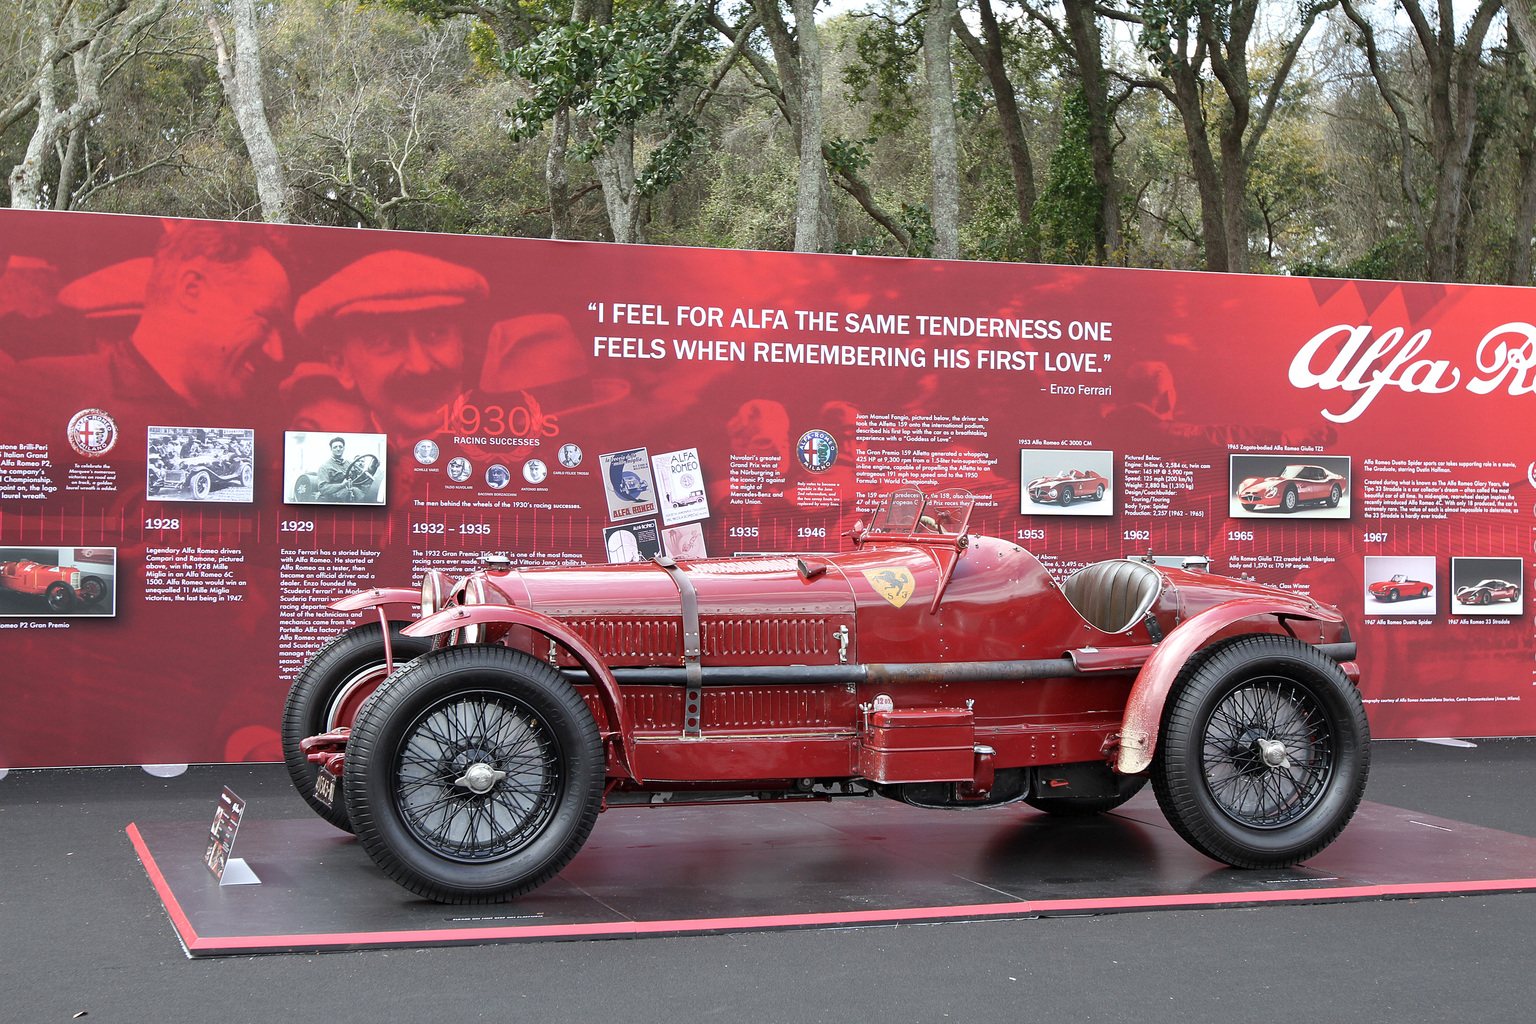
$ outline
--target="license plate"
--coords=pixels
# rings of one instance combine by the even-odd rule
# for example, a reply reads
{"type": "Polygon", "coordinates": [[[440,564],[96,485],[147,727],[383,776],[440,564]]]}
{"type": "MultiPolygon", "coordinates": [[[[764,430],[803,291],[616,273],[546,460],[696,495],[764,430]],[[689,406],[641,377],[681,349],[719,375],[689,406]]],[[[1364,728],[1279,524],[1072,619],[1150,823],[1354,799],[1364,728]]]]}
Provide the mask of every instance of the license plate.
{"type": "Polygon", "coordinates": [[[337,780],[334,775],[323,767],[318,770],[314,788],[315,798],[328,809],[332,807],[335,799],[337,780]]]}

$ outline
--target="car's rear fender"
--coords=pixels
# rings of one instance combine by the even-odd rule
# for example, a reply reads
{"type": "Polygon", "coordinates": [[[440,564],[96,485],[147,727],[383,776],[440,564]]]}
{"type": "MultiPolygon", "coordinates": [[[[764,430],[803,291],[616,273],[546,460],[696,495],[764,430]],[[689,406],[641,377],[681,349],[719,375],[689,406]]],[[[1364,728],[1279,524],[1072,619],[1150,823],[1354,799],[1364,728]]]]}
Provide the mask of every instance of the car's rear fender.
{"type": "Polygon", "coordinates": [[[1226,601],[1201,611],[1172,630],[1142,666],[1129,696],[1120,732],[1116,770],[1124,774],[1138,774],[1149,769],[1155,750],[1164,707],[1176,679],[1188,660],[1223,631],[1245,620],[1273,620],[1273,629],[1256,628],[1254,632],[1294,633],[1282,624],[1287,619],[1337,623],[1343,618],[1336,610],[1305,598],[1277,594],[1246,596],[1226,601]]]}
{"type": "Polygon", "coordinates": [[[618,765],[636,782],[643,782],[634,761],[633,729],[617,681],[596,650],[559,620],[532,610],[512,605],[455,605],[413,622],[401,631],[407,636],[431,636],[473,625],[495,623],[527,627],[568,649],[596,684],[610,727],[604,734],[605,740],[613,740],[618,765]]]}

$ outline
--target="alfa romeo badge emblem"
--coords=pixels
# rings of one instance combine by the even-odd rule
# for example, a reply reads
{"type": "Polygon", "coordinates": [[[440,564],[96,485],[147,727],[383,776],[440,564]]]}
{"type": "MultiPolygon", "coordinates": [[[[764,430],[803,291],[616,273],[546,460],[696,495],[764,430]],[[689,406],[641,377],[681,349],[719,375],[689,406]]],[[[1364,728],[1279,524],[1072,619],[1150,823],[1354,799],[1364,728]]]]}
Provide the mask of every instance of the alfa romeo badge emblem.
{"type": "Polygon", "coordinates": [[[797,455],[803,467],[814,474],[826,471],[836,462],[838,450],[837,443],[831,434],[822,429],[812,429],[802,435],[797,445],[797,455]]]}
{"type": "Polygon", "coordinates": [[[113,417],[99,408],[90,408],[76,412],[67,425],[67,436],[71,445],[77,453],[90,457],[105,455],[116,445],[120,431],[113,417]]]}

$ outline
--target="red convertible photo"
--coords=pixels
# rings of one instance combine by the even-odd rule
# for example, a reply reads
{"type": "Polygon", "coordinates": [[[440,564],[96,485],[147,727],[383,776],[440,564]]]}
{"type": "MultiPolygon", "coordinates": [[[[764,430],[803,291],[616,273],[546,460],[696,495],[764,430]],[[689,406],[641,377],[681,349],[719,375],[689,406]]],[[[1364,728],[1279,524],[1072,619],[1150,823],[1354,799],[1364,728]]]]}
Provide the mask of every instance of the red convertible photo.
{"type": "Polygon", "coordinates": [[[1237,497],[1244,510],[1251,511],[1262,508],[1294,513],[1302,504],[1325,503],[1328,508],[1336,508],[1346,493],[1346,481],[1342,475],[1314,465],[1287,465],[1279,475],[1245,478],[1237,488],[1237,497]]]}
{"type": "Polygon", "coordinates": [[[1065,507],[1080,499],[1102,500],[1108,484],[1107,479],[1096,472],[1077,469],[1069,469],[1050,476],[1033,479],[1026,486],[1026,491],[1031,501],[1042,504],[1055,503],[1065,507]]]}
{"type": "Polygon", "coordinates": [[[504,555],[457,582],[428,570],[419,589],[372,589],[334,602],[364,622],[330,641],[297,676],[281,722],[286,764],[299,793],[326,820],[351,832],[383,872],[414,893],[448,903],[482,903],[514,898],[550,880],[577,854],[604,808],[623,803],[889,798],[925,808],[980,809],[1021,801],[1050,815],[1077,816],[1116,809],[1150,781],[1164,815],[1182,838],[1216,861],[1247,869],[1296,865],[1327,847],[1351,820],[1367,781],[1370,743],[1351,635],[1338,610],[1301,595],[1140,559],[1108,558],[1058,581],[1023,547],[969,532],[973,498],[967,491],[900,488],[851,530],[849,551],[515,570],[504,555]],[[420,616],[407,623],[398,612],[419,602],[420,616]]]}
{"type": "Polygon", "coordinates": [[[1426,597],[1434,587],[1429,583],[1410,579],[1406,574],[1396,573],[1390,579],[1369,584],[1368,591],[1374,598],[1392,602],[1402,599],[1426,597]]]}
{"type": "Polygon", "coordinates": [[[53,612],[66,612],[74,608],[77,602],[88,605],[98,603],[106,594],[105,580],[97,576],[83,573],[77,567],[45,565],[26,560],[0,563],[0,589],[42,598],[53,612]]]}

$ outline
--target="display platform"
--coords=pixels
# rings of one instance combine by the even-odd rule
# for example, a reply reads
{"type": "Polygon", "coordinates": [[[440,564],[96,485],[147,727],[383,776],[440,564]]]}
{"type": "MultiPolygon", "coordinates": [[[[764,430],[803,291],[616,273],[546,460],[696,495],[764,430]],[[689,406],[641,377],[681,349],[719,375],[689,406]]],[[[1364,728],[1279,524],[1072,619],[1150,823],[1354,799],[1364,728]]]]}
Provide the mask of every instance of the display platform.
{"type": "Polygon", "coordinates": [[[650,936],[796,928],[839,928],[1267,904],[1370,900],[1536,890],[1536,839],[1366,802],[1341,838],[1305,867],[1245,872],[1224,867],[1198,854],[1173,832],[1147,791],[1114,813],[1086,819],[1052,818],[1020,804],[986,811],[928,811],[880,799],[817,803],[626,807],[604,812],[586,846],[559,878],[510,904],[450,907],[415,898],[380,872],[351,837],[316,819],[246,820],[235,850],[262,880],[258,885],[220,887],[201,861],[209,826],[189,823],[129,824],[127,832],[189,956],[650,936]]]}

